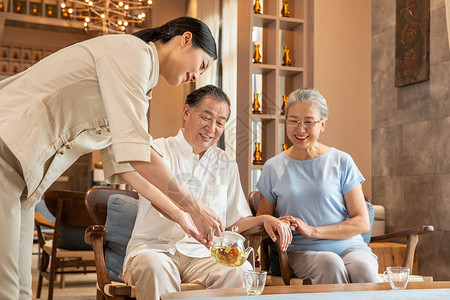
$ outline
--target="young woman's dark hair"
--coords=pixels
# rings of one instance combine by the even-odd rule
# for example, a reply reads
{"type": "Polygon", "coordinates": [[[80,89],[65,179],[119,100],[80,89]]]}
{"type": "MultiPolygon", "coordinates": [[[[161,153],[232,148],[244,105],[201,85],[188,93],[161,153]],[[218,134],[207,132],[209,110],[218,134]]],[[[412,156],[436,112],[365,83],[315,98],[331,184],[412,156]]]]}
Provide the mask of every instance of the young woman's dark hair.
{"type": "Polygon", "coordinates": [[[210,31],[208,26],[201,21],[197,19],[189,17],[181,17],[176,19],[175,19],[168,22],[159,27],[146,29],[136,32],[132,34],[147,43],[150,42],[161,41],[162,43],[166,43],[174,37],[180,35],[182,35],[186,32],[191,32],[193,37],[192,39],[194,47],[202,49],[215,60],[217,56],[216,42],[210,31]]]}

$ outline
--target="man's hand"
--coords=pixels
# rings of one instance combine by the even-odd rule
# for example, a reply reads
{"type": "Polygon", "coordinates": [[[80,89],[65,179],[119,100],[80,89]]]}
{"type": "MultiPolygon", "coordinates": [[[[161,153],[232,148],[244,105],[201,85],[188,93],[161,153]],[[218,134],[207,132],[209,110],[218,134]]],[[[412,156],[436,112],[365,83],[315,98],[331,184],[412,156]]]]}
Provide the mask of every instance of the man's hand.
{"type": "Polygon", "coordinates": [[[200,202],[197,201],[198,205],[187,208],[186,209],[191,216],[194,223],[200,234],[191,236],[203,244],[209,249],[212,245],[214,236],[218,236],[224,231],[224,226],[221,220],[214,211],[200,202]]]}
{"type": "Polygon", "coordinates": [[[264,227],[266,231],[274,242],[277,240],[276,234],[274,233],[277,233],[280,238],[280,245],[282,250],[286,252],[287,248],[292,241],[292,233],[290,229],[289,224],[272,216],[266,215],[268,217],[264,219],[264,227]]]}

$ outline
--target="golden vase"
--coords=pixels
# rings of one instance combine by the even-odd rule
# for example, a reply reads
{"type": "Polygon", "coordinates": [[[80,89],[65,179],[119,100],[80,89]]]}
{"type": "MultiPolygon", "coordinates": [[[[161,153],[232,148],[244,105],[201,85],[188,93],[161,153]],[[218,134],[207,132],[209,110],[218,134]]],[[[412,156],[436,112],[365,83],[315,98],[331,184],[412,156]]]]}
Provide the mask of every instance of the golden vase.
{"type": "Polygon", "coordinates": [[[289,48],[286,46],[284,46],[284,54],[282,60],[282,65],[285,66],[291,66],[291,64],[292,60],[291,60],[289,52],[290,52],[289,48]]]}
{"type": "Polygon", "coordinates": [[[255,165],[259,165],[263,164],[262,159],[261,147],[261,143],[260,142],[256,142],[255,145],[255,150],[253,156],[254,157],[253,164],[255,165]]]}
{"type": "Polygon", "coordinates": [[[283,98],[281,109],[281,115],[285,115],[287,103],[287,96],[285,95],[282,96],[283,98]]]}
{"type": "Polygon", "coordinates": [[[261,63],[262,57],[260,53],[260,45],[258,44],[254,44],[254,50],[253,59],[253,63],[261,63]]]}
{"type": "Polygon", "coordinates": [[[255,113],[261,113],[260,108],[261,108],[258,98],[258,93],[254,93],[254,98],[252,106],[252,112],[255,113]]]}
{"type": "Polygon", "coordinates": [[[254,13],[258,14],[262,14],[261,13],[262,8],[260,4],[260,0],[255,0],[255,3],[253,9],[254,9],[254,13]]]}
{"type": "Polygon", "coordinates": [[[288,17],[290,16],[290,12],[288,8],[288,0],[283,0],[283,6],[281,11],[281,15],[284,17],[288,17]]]}

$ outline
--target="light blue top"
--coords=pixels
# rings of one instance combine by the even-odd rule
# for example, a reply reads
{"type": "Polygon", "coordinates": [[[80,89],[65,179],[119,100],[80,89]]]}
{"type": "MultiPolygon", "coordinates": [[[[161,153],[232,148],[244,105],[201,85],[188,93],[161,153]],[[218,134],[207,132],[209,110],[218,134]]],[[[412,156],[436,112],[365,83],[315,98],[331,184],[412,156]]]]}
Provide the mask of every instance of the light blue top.
{"type": "MultiPolygon", "coordinates": [[[[331,147],[326,153],[312,160],[295,160],[288,157],[284,152],[268,160],[265,164],[257,186],[262,195],[270,201],[276,203],[276,209],[280,216],[289,215],[300,218],[306,223],[312,226],[324,226],[339,223],[348,219],[349,217],[343,196],[357,185],[366,181],[349,154],[331,147]]],[[[347,249],[356,245],[365,244],[360,234],[344,240],[306,238],[296,231],[288,251],[301,250],[332,251],[339,255],[347,249]]]]}

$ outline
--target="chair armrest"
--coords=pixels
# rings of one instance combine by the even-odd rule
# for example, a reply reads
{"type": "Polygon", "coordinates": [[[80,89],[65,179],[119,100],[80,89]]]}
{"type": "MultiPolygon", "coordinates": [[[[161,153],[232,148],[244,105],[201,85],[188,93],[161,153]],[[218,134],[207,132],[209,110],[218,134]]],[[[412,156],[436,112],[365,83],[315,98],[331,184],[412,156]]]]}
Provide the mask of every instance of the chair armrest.
{"type": "Polygon", "coordinates": [[[111,281],[107,272],[104,255],[104,248],[106,237],[107,227],[103,225],[91,225],[86,229],[85,234],[85,242],[91,246],[94,252],[96,268],[97,279],[97,283],[100,290],[104,293],[105,285],[110,284],[111,281]]]}
{"type": "Polygon", "coordinates": [[[386,234],[371,237],[371,242],[383,242],[397,240],[402,238],[406,238],[411,235],[418,235],[433,232],[435,227],[431,226],[424,226],[426,225],[422,226],[411,228],[404,230],[386,234]]]}
{"type": "Polygon", "coordinates": [[[255,262],[252,257],[256,257],[256,254],[263,240],[267,239],[265,238],[270,238],[266,231],[265,230],[264,226],[258,226],[249,229],[245,231],[241,232],[241,234],[246,240],[246,246],[252,247],[254,252],[254,256],[249,256],[248,258],[251,264],[254,264],[255,262]]]}
{"type": "Polygon", "coordinates": [[[106,242],[107,227],[103,225],[92,225],[88,227],[85,232],[85,243],[86,243],[92,246],[91,241],[92,239],[96,237],[98,238],[99,237],[103,238],[103,241],[106,242]]]}
{"type": "Polygon", "coordinates": [[[129,285],[121,284],[108,284],[104,289],[105,294],[109,296],[116,297],[130,297],[134,298],[136,296],[134,295],[133,294],[133,287],[129,285]]]}
{"type": "Polygon", "coordinates": [[[277,249],[279,257],[279,261],[282,278],[285,285],[290,285],[290,281],[293,276],[292,273],[293,273],[288,261],[288,258],[287,251],[284,251],[281,249],[280,240],[278,237],[275,243],[277,248],[277,249]]]}
{"type": "Polygon", "coordinates": [[[409,267],[412,271],[414,260],[414,255],[417,244],[419,239],[419,235],[435,231],[433,226],[422,226],[411,228],[405,230],[377,236],[371,238],[371,242],[391,241],[396,240],[403,238],[407,238],[407,246],[406,253],[404,258],[403,267],[409,267]]]}
{"type": "Polygon", "coordinates": [[[265,230],[264,226],[256,226],[258,227],[254,227],[240,233],[241,235],[245,237],[249,237],[255,235],[259,235],[263,237],[268,236],[267,232],[265,230]]]}

